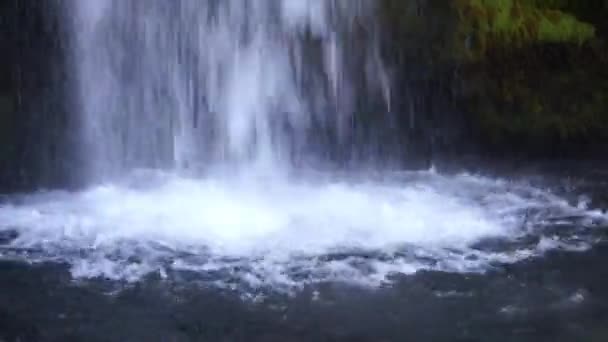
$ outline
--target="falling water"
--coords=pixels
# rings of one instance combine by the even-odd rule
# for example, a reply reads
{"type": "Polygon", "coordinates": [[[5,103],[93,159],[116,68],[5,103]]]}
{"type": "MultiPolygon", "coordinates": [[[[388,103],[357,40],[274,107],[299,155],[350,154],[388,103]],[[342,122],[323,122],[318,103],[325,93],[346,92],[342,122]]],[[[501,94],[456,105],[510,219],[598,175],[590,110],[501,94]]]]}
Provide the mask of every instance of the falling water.
{"type": "Polygon", "coordinates": [[[82,150],[93,178],[111,176],[134,168],[197,169],[220,164],[259,166],[273,171],[297,161],[321,156],[314,143],[322,139],[335,144],[346,144],[352,140],[354,116],[361,97],[387,93],[388,83],[379,58],[373,23],[373,2],[357,0],[212,0],[208,1],[188,0],[173,1],[159,0],[92,0],[71,2],[69,6],[74,17],[79,98],[85,144],[82,150]]]}
{"type": "Polygon", "coordinates": [[[84,173],[91,184],[80,191],[53,191],[17,196],[0,203],[0,230],[11,229],[11,240],[0,248],[0,256],[38,261],[60,261],[66,263],[75,277],[100,277],[134,282],[153,272],[165,277],[185,271],[197,273],[212,284],[256,288],[294,289],[304,284],[337,280],[372,285],[384,284],[395,274],[406,274],[423,269],[457,272],[483,271],[497,263],[513,262],[542,254],[548,249],[585,249],[594,242],[588,228],[608,219],[605,214],[587,208],[586,201],[576,202],[522,182],[510,182],[465,174],[448,176],[433,171],[407,172],[323,172],[316,168],[301,168],[334,157],[332,149],[347,155],[361,145],[361,126],[367,129],[366,102],[388,106],[388,82],[380,59],[371,0],[63,0],[74,44],[72,70],[76,74],[75,113],[80,117],[81,151],[87,166],[84,173]],[[563,222],[577,230],[556,236],[550,222],[563,222]],[[305,170],[282,177],[291,168],[305,170]]]}

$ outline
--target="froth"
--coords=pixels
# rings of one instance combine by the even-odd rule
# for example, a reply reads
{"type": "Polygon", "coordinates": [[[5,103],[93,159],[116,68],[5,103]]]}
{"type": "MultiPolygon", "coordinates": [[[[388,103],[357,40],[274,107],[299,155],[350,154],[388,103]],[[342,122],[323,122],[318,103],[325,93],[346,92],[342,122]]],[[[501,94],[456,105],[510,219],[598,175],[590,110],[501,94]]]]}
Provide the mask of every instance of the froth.
{"type": "Polygon", "coordinates": [[[3,227],[17,230],[20,236],[11,243],[10,250],[17,254],[22,250],[35,250],[38,260],[57,258],[71,262],[76,277],[102,276],[133,281],[148,273],[172,270],[187,270],[201,272],[236,272],[241,279],[254,284],[291,286],[312,281],[336,280],[375,284],[385,281],[390,274],[410,273],[422,268],[462,271],[482,270],[488,263],[516,261],[567,244],[564,240],[549,244],[547,238],[541,239],[537,246],[525,246],[506,251],[483,251],[472,247],[476,243],[487,238],[514,239],[530,233],[531,226],[540,227],[548,215],[602,217],[602,213],[594,213],[539,189],[465,175],[450,178],[430,173],[388,182],[315,181],[311,182],[263,181],[225,181],[221,179],[191,179],[168,176],[148,187],[119,184],[100,186],[77,193],[56,192],[26,196],[17,204],[5,204],[0,209],[3,227]],[[535,210],[535,216],[530,218],[530,210],[535,210]]]}

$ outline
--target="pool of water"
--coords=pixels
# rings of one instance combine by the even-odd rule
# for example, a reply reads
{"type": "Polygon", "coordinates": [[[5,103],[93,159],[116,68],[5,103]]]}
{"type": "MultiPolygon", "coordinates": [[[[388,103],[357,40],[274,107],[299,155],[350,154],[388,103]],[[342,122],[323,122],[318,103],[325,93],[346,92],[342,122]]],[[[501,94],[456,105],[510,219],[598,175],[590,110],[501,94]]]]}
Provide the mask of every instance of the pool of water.
{"type": "Polygon", "coordinates": [[[357,175],[309,174],[296,177],[197,178],[142,171],[114,184],[103,184],[77,192],[53,191],[5,197],[0,208],[0,276],[0,336],[7,340],[168,341],[208,340],[215,341],[309,341],[313,340],[376,341],[551,341],[605,340],[608,309],[604,260],[608,255],[603,173],[574,178],[566,175],[491,177],[467,173],[443,174],[432,171],[357,175]]]}

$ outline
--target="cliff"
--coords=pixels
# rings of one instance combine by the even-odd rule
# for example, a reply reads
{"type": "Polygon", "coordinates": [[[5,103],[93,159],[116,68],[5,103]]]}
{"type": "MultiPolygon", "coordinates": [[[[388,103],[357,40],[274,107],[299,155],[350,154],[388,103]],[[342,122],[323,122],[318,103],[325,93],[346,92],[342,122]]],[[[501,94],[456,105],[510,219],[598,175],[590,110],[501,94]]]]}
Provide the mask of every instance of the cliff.
{"type": "Polygon", "coordinates": [[[443,146],[477,146],[476,150],[485,153],[509,152],[515,155],[572,156],[582,154],[591,155],[602,151],[608,142],[608,50],[606,42],[607,30],[608,1],[528,0],[456,0],[452,1],[432,0],[385,0],[380,12],[387,34],[385,53],[388,59],[400,70],[399,77],[412,87],[428,84],[440,85],[441,91],[436,90],[435,101],[443,101],[437,97],[443,96],[449,104],[442,106],[441,113],[429,113],[430,108],[421,108],[418,116],[432,115],[434,123],[450,121],[449,115],[457,117],[451,121],[460,126],[460,136],[443,139],[443,146]]]}

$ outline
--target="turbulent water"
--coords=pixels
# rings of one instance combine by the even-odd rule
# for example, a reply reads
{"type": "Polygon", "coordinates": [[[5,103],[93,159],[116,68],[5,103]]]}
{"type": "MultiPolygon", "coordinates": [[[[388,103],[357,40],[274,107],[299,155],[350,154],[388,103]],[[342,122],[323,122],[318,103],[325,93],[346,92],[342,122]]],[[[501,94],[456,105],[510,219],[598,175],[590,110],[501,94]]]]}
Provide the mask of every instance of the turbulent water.
{"type": "Polygon", "coordinates": [[[375,286],[389,282],[393,277],[426,269],[456,272],[482,272],[498,265],[538,256],[551,249],[584,249],[594,243],[590,230],[607,220],[605,214],[587,208],[584,199],[567,199],[553,192],[527,184],[464,174],[447,176],[433,172],[314,172],[312,160],[325,158],[331,149],[349,155],[358,111],[364,101],[375,98],[388,105],[388,80],[379,57],[371,0],[218,0],[200,1],[75,0],[62,2],[74,35],[75,113],[80,117],[82,142],[81,152],[87,166],[83,172],[92,185],[79,191],[50,191],[3,198],[0,204],[0,258],[67,263],[76,278],[101,277],[134,282],[148,275],[176,278],[193,273],[198,280],[220,286],[289,290],[324,281],[339,281],[375,286]]]}
{"type": "Polygon", "coordinates": [[[205,180],[190,179],[172,175],[143,173],[115,183],[74,193],[50,192],[14,198],[0,208],[5,225],[17,231],[19,236],[0,251],[6,257],[26,257],[31,260],[55,260],[68,262],[75,277],[103,277],[120,280],[135,281],[148,274],[156,274],[162,277],[185,271],[199,273],[204,281],[217,285],[259,289],[273,288],[286,290],[321,281],[344,281],[373,286],[389,282],[392,276],[411,273],[423,269],[459,272],[481,272],[501,263],[509,263],[541,255],[552,248],[585,250],[594,241],[589,233],[596,224],[605,223],[606,217],[603,213],[586,209],[584,200],[569,202],[551,193],[520,183],[493,180],[469,175],[443,176],[430,171],[379,176],[348,180],[344,175],[324,179],[321,175],[292,180],[213,177],[205,180]]]}
{"type": "MultiPolygon", "coordinates": [[[[60,6],[64,22],[67,74],[72,82],[70,124],[79,127],[67,140],[80,142],[69,150],[79,154],[66,177],[86,181],[81,188],[44,190],[0,196],[0,341],[558,341],[607,341],[608,303],[608,212],[608,168],[600,163],[563,162],[492,166],[503,178],[468,172],[439,172],[434,168],[408,172],[399,168],[416,148],[395,144],[407,133],[392,126],[392,118],[404,125],[404,118],[424,118],[426,113],[390,113],[390,92],[401,97],[404,91],[389,87],[391,77],[381,60],[373,0],[60,0],[43,6],[60,6]]],[[[398,107],[408,108],[406,97],[399,99],[398,107]]],[[[432,132],[431,126],[417,132],[432,132]]]]}

